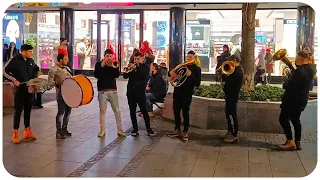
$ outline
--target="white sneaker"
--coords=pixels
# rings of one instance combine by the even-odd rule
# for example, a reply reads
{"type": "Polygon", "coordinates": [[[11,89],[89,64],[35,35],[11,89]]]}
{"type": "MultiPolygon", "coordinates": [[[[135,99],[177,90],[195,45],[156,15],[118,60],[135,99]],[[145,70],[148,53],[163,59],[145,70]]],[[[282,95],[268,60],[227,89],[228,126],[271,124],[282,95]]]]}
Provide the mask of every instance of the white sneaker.
{"type": "Polygon", "coordinates": [[[103,129],[101,129],[98,135],[98,137],[102,137],[105,136],[105,130],[103,129]]]}

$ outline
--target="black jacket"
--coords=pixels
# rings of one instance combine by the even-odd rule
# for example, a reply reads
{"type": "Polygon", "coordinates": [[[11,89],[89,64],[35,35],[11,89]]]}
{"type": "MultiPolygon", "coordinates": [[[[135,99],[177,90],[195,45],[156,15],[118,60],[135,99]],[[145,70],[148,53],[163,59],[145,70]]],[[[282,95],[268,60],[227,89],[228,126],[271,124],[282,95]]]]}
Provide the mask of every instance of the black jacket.
{"type": "Polygon", "coordinates": [[[223,90],[226,95],[227,96],[231,96],[237,98],[238,98],[239,94],[243,81],[243,76],[244,72],[242,66],[240,65],[236,67],[234,72],[228,76],[224,76],[223,79],[224,83],[225,82],[223,90]]]}
{"type": "Polygon", "coordinates": [[[101,67],[101,62],[97,62],[95,66],[94,75],[94,77],[98,79],[97,84],[98,91],[101,91],[107,89],[117,89],[116,82],[116,77],[117,79],[120,75],[120,73],[119,68],[115,68],[108,66],[101,67]]]}
{"type": "MultiPolygon", "coordinates": [[[[175,87],[174,90],[173,97],[180,98],[178,97],[185,98],[192,98],[192,96],[194,93],[194,89],[195,87],[199,87],[201,83],[201,68],[194,64],[189,66],[188,67],[188,68],[192,73],[182,85],[178,87],[175,87]]],[[[170,76],[170,71],[168,74],[169,78],[170,76]]]]}
{"type": "MultiPolygon", "coordinates": [[[[5,56],[7,62],[10,58],[11,48],[8,48],[6,51],[6,55],[5,56]]],[[[13,57],[15,57],[18,53],[19,55],[19,50],[16,48],[14,48],[13,51],[13,57]]]]}
{"type": "MultiPolygon", "coordinates": [[[[15,57],[8,61],[5,67],[4,68],[4,76],[12,81],[16,79],[17,80],[21,83],[24,82],[26,82],[36,77],[36,73],[40,70],[39,68],[32,58],[29,58],[25,60],[21,54],[17,54],[15,57]]],[[[26,85],[24,83],[23,85],[19,85],[22,87],[26,87],[26,85]]]]}
{"type": "Polygon", "coordinates": [[[308,64],[307,65],[303,65],[297,66],[297,69],[292,71],[292,73],[288,80],[283,84],[283,88],[285,89],[285,92],[282,98],[282,102],[281,107],[283,109],[287,109],[287,108],[291,111],[300,111],[302,112],[305,108],[308,102],[309,90],[313,80],[313,78],[315,74],[315,70],[308,64]]]}
{"type": "Polygon", "coordinates": [[[163,78],[159,70],[156,74],[152,74],[152,75],[149,81],[149,85],[150,89],[149,92],[153,94],[157,100],[159,100],[163,99],[166,95],[167,90],[166,87],[166,83],[163,78]]]}
{"type": "Polygon", "coordinates": [[[216,68],[217,70],[227,59],[227,57],[231,56],[231,55],[230,51],[226,51],[224,52],[219,56],[216,68]]]}
{"type": "Polygon", "coordinates": [[[127,96],[145,96],[145,93],[147,82],[149,79],[149,71],[150,67],[149,67],[144,63],[137,66],[136,70],[129,73],[123,73],[124,80],[125,79],[129,78],[129,80],[127,86],[127,96]]]}

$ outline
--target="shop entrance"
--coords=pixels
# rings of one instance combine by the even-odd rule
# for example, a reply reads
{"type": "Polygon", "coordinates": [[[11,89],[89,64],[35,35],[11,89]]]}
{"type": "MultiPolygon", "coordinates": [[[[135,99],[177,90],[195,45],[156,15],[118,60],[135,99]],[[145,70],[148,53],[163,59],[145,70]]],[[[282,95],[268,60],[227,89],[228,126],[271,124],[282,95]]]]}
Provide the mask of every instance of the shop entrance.
{"type": "Polygon", "coordinates": [[[108,48],[112,48],[115,53],[115,57],[120,63],[120,68],[122,72],[123,67],[129,63],[130,57],[134,49],[139,47],[143,39],[143,24],[141,23],[143,20],[143,11],[139,10],[137,11],[123,11],[119,12],[111,11],[98,11],[97,28],[97,61],[100,61],[104,55],[104,51],[108,48]]]}

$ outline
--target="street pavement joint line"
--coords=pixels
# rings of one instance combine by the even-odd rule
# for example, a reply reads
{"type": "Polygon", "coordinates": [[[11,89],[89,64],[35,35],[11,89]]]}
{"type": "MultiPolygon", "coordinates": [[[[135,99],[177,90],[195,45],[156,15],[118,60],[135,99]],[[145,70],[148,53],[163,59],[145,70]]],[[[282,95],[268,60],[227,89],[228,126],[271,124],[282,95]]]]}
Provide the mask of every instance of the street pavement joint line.
{"type": "Polygon", "coordinates": [[[218,163],[221,150],[221,146],[220,145],[219,150],[216,162],[215,167],[213,174],[213,178],[214,177],[217,167],[218,163]]]}
{"type": "MultiPolygon", "coordinates": [[[[66,177],[80,177],[94,165],[98,162],[107,154],[112,150],[119,144],[125,140],[127,138],[123,137],[118,137],[108,145],[101,150],[87,161],[74,171],[66,177]]],[[[128,133],[130,132],[134,129],[131,127],[125,132],[128,133]]]]}

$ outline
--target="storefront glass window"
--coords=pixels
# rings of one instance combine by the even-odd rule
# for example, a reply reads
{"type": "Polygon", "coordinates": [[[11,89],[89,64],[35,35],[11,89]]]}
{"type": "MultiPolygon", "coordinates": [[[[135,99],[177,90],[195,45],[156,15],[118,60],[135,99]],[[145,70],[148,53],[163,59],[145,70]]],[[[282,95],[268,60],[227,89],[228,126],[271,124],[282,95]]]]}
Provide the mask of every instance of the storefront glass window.
{"type": "MultiPolygon", "coordinates": [[[[215,73],[215,69],[217,62],[217,57],[221,55],[223,45],[228,45],[231,50],[231,54],[238,52],[237,50],[241,51],[241,40],[242,18],[242,10],[217,10],[209,11],[198,10],[196,11],[187,11],[186,32],[186,53],[191,50],[194,50],[200,58],[202,71],[204,73],[215,73]]],[[[270,48],[272,53],[281,48],[286,48],[290,57],[296,55],[296,21],[297,13],[296,8],[292,10],[257,10],[256,15],[255,51],[255,58],[257,59],[262,49],[270,48]]],[[[280,68],[280,62],[275,62],[275,67],[274,75],[281,75],[280,68]]]]}
{"type": "Polygon", "coordinates": [[[97,12],[95,11],[76,11],[75,14],[75,19],[74,26],[75,30],[74,55],[74,62],[73,69],[93,70],[96,62],[97,56],[97,12]]]}
{"type": "Polygon", "coordinates": [[[155,62],[159,64],[163,62],[165,62],[168,67],[169,63],[169,55],[168,51],[169,45],[169,22],[170,16],[169,11],[145,11],[144,14],[144,28],[143,32],[144,36],[144,41],[148,41],[150,46],[154,53],[155,57],[156,57],[155,62]]]}

